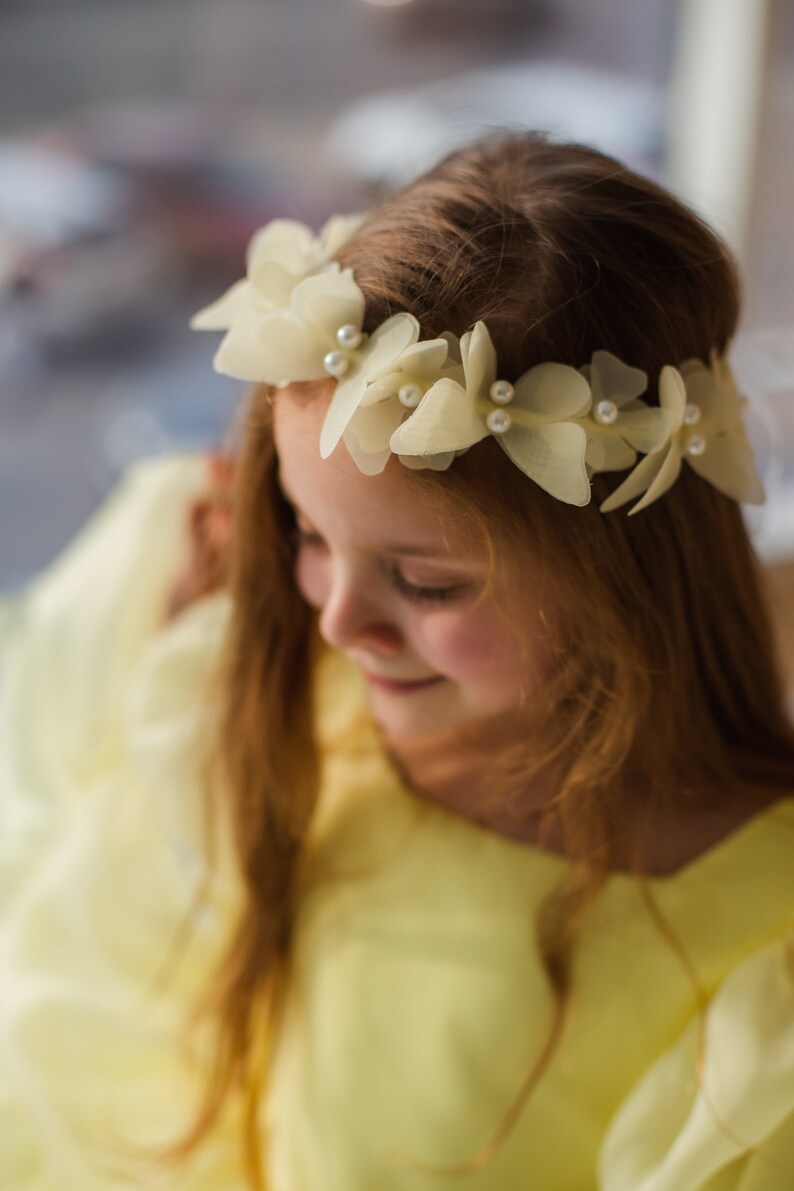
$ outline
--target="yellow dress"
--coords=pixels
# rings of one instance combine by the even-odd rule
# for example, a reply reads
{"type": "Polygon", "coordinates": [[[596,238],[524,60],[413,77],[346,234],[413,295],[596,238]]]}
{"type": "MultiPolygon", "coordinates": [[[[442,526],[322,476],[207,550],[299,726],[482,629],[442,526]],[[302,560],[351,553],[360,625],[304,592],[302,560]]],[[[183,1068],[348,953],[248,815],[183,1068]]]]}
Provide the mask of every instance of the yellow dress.
{"type": "MultiPolygon", "coordinates": [[[[532,935],[535,910],[564,873],[565,860],[498,836],[418,800],[404,788],[380,748],[359,678],[342,657],[328,653],[317,677],[317,716],[324,763],[322,795],[312,828],[295,932],[288,994],[261,1110],[268,1191],[417,1191],[458,1185],[493,1191],[792,1191],[794,1179],[794,799],[784,799],[677,874],[649,882],[655,902],[693,966],[709,1003],[700,1015],[694,978],[652,919],[633,880],[616,874],[587,918],[575,954],[573,990],[562,1036],[535,1094],[490,1165],[455,1179],[442,1168],[464,1164],[491,1140],[547,1036],[551,1001],[532,935]]],[[[232,1104],[212,1136],[184,1169],[140,1165],[135,1154],[175,1137],[191,1118],[204,1061],[202,1033],[184,1029],[190,1007],[221,953],[241,898],[228,842],[214,835],[213,877],[207,889],[206,758],[202,748],[213,716],[213,677],[230,609],[223,594],[200,601],[164,627],[161,615],[181,554],[185,506],[203,483],[200,461],[172,458],[137,468],[65,555],[4,615],[0,768],[0,1188],[4,1191],[118,1191],[131,1185],[192,1191],[243,1191],[239,1106],[232,1104]]]]}

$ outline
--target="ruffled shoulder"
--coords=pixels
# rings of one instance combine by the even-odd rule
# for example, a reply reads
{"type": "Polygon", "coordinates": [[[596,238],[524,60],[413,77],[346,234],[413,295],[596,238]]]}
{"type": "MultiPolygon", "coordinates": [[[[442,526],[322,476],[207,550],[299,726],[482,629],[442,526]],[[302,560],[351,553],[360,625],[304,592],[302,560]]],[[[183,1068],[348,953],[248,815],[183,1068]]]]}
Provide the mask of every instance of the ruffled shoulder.
{"type": "Polygon", "coordinates": [[[794,1184],[794,930],[745,959],[718,988],[702,1017],[693,1021],[671,1049],[657,1060],[618,1110],[604,1139],[599,1166],[601,1191],[790,1191],[794,1184]]]}
{"type": "Polygon", "coordinates": [[[185,519],[188,505],[206,486],[206,467],[201,457],[171,457],[139,465],[131,470],[71,545],[0,617],[0,672],[3,681],[0,708],[0,891],[46,840],[58,834],[92,788],[92,780],[123,748],[124,703],[130,676],[147,644],[163,624],[169,589],[189,553],[185,519]]]}

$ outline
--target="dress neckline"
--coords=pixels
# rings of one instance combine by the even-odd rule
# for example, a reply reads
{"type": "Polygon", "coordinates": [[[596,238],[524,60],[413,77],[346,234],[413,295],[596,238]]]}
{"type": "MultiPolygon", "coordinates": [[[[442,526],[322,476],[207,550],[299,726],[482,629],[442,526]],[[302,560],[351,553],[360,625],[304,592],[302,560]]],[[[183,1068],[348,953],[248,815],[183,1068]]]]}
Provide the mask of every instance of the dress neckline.
{"type": "MultiPolygon", "coordinates": [[[[547,868],[554,868],[561,875],[572,866],[571,857],[532,841],[519,840],[456,812],[414,790],[404,778],[396,761],[389,753],[368,707],[365,686],[353,664],[335,650],[323,659],[327,666],[325,694],[333,697],[322,701],[322,734],[329,745],[344,725],[366,730],[370,752],[375,754],[383,771],[386,787],[406,805],[422,812],[427,819],[469,834],[483,845],[517,857],[532,857],[547,868]]],[[[748,846],[759,834],[772,836],[781,826],[791,833],[794,844],[794,790],[761,807],[707,847],[670,872],[643,874],[642,879],[650,886],[660,889],[672,889],[709,875],[715,867],[733,864],[736,857],[747,851],[757,858],[757,849],[748,846]]],[[[637,884],[639,874],[627,869],[615,869],[607,876],[606,885],[637,884]]]]}
{"type": "MultiPolygon", "coordinates": [[[[697,879],[714,865],[728,861],[735,854],[740,854],[756,835],[771,830],[777,820],[791,832],[794,844],[794,791],[763,805],[715,841],[670,872],[638,874],[629,869],[617,868],[608,874],[607,883],[636,882],[640,878],[652,886],[667,888],[697,879]]],[[[374,741],[393,784],[403,798],[429,815],[457,825],[499,845],[503,845],[515,853],[535,857],[545,864],[556,867],[561,874],[572,866],[571,857],[533,841],[525,841],[501,832],[481,822],[458,813],[415,790],[404,778],[398,765],[385,746],[375,724],[371,722],[374,741]]]]}

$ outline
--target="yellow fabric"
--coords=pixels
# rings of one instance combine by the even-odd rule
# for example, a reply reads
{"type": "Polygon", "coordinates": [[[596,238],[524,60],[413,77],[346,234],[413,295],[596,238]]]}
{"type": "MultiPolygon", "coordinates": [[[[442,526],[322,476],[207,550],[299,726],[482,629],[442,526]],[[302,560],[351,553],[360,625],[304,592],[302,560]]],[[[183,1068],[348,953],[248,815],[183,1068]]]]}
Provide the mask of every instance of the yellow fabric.
{"type": "MultiPolygon", "coordinates": [[[[185,505],[204,483],[203,467],[195,460],[171,460],[133,472],[99,516],[23,601],[5,611],[0,773],[0,1187],[5,1191],[102,1191],[129,1186],[130,1145],[153,1147],[175,1139],[190,1119],[197,1093],[186,1042],[200,1047],[200,1037],[183,1038],[187,1014],[222,947],[239,896],[234,876],[222,854],[211,890],[198,905],[206,870],[201,740],[212,712],[212,673],[228,612],[225,599],[207,600],[160,632],[168,590],[184,557],[185,505]],[[180,929],[190,920],[195,928],[185,949],[179,949],[180,929]]],[[[242,1189],[235,1122],[231,1119],[184,1176],[152,1175],[144,1186],[227,1191],[242,1189]]]]}
{"type": "MultiPolygon", "coordinates": [[[[184,506],[201,485],[201,464],[186,458],[139,467],[68,553],[5,616],[0,800],[0,1186],[5,1191],[113,1191],[129,1185],[123,1142],[150,1145],[177,1135],[194,1109],[205,1038],[181,1030],[191,1003],[223,949],[241,897],[223,834],[211,887],[197,904],[208,866],[203,807],[215,668],[230,608],[224,596],[203,600],[163,627],[166,592],[181,562],[184,506]],[[195,928],[183,950],[173,944],[186,920],[195,928]]],[[[323,788],[308,847],[288,993],[262,1109],[269,1191],[417,1191],[456,1184],[428,1167],[464,1163],[491,1140],[546,1038],[551,1001],[532,935],[537,908],[565,871],[565,861],[495,835],[419,801],[403,788],[378,743],[358,677],[341,657],[328,654],[317,677],[317,716],[324,761],[323,788]]],[[[696,968],[709,1005],[701,1021],[692,977],[657,928],[632,879],[614,876],[586,921],[576,952],[573,991],[563,1035],[535,1094],[494,1161],[460,1184],[495,1191],[789,1191],[794,1185],[794,967],[791,934],[794,899],[794,799],[785,799],[678,874],[650,882],[655,904],[696,968]]],[[[203,1150],[182,1172],[139,1172],[137,1185],[200,1191],[242,1191],[239,1109],[233,1104],[203,1150]]]]}

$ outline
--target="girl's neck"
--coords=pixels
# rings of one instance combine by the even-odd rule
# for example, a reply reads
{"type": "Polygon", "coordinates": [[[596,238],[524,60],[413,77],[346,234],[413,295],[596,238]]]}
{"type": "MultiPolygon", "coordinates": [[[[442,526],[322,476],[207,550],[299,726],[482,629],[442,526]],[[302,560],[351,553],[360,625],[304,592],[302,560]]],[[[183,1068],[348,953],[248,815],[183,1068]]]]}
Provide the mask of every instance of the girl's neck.
{"type": "Polygon", "coordinates": [[[468,820],[520,842],[537,844],[540,839],[540,825],[546,814],[553,791],[540,779],[511,795],[497,796],[493,757],[515,740],[515,727],[503,716],[488,720],[464,733],[454,730],[420,738],[398,739],[383,735],[383,745],[404,784],[420,797],[468,820]]]}
{"type": "MultiPolygon", "coordinates": [[[[464,741],[456,731],[408,741],[383,738],[383,745],[406,786],[421,798],[501,836],[564,856],[567,850],[562,831],[549,812],[555,792],[542,777],[506,796],[494,798],[494,733],[509,739],[509,726],[503,721],[484,727],[479,749],[477,735],[469,732],[464,741]]],[[[617,871],[625,871],[637,865],[649,876],[670,875],[703,855],[780,797],[781,790],[743,785],[728,790],[693,781],[676,797],[652,801],[645,789],[637,789],[629,800],[635,809],[627,826],[629,837],[614,866],[617,871]]]]}

